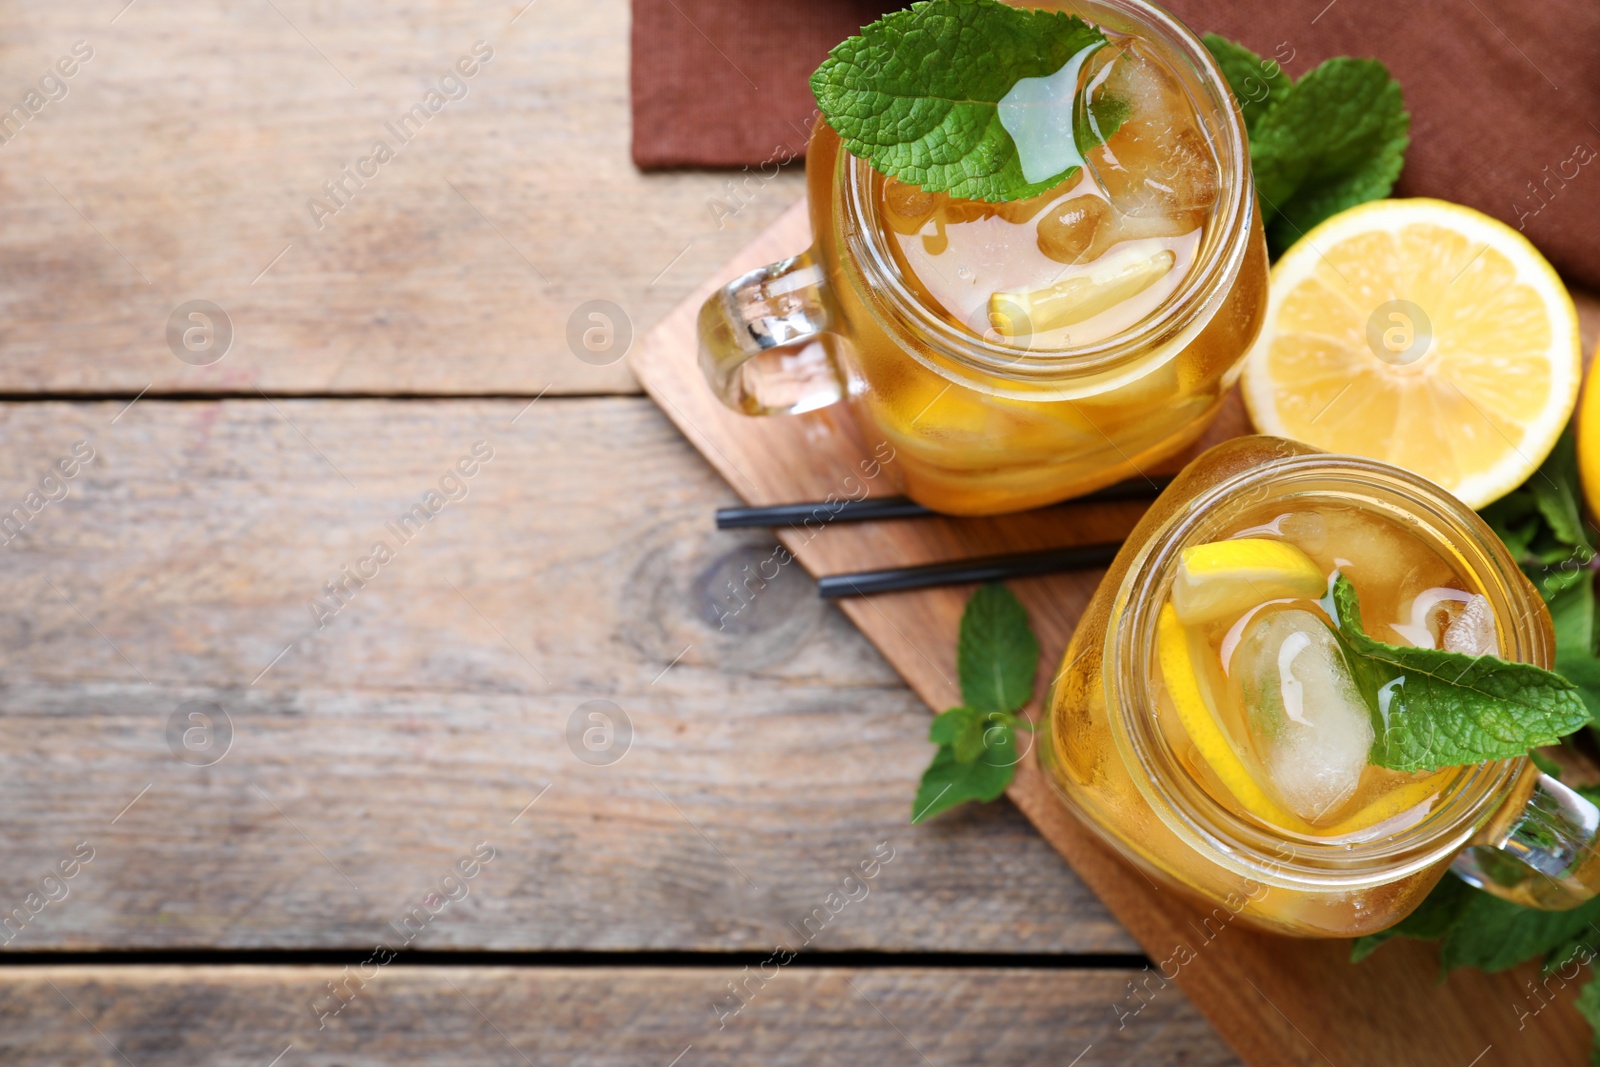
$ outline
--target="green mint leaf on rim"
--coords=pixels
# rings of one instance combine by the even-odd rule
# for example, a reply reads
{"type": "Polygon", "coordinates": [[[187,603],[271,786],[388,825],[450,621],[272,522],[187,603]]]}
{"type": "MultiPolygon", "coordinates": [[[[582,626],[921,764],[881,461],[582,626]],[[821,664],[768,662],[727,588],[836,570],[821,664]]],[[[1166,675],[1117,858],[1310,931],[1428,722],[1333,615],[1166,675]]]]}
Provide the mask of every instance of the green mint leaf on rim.
{"type": "Polygon", "coordinates": [[[1011,782],[1019,756],[1016,744],[1016,730],[1031,730],[1031,724],[1017,713],[1032,697],[1040,648],[1023,606],[1004,586],[992,584],[981,587],[970,599],[963,613],[958,642],[957,667],[965,705],[942,712],[930,724],[929,739],[939,746],[921,781],[912,809],[912,823],[919,823],[966,801],[994,801],[1011,782]]]}
{"type": "Polygon", "coordinates": [[[1590,721],[1576,686],[1558,675],[1529,664],[1441,650],[1391,645],[1371,638],[1363,631],[1357,594],[1347,577],[1340,575],[1331,591],[1340,633],[1352,655],[1350,667],[1374,711],[1375,741],[1368,760],[1373,764],[1400,771],[1433,770],[1525,755],[1531,748],[1552,744],[1590,721]]]}
{"type": "Polygon", "coordinates": [[[1237,100],[1249,136],[1252,167],[1271,252],[1275,258],[1318,223],[1348,207],[1387,196],[1400,173],[1409,141],[1409,119],[1399,87],[1380,61],[1347,57],[1329,59],[1293,83],[1275,62],[1261,58],[1243,46],[1212,34],[1204,39],[1237,100]]]}
{"type": "Polygon", "coordinates": [[[1032,695],[1040,650],[1024,608],[1014,595],[1001,584],[989,584],[980,588],[969,600],[961,620],[957,654],[957,665],[963,699],[967,707],[982,712],[1012,712],[1024,706],[1032,695]]]}
{"type": "Polygon", "coordinates": [[[1012,7],[995,0],[924,0],[872,23],[834,48],[810,80],[825,121],[841,136],[845,149],[883,173],[932,192],[947,192],[956,197],[1001,202],[1034,196],[1062,182],[1081,164],[1082,153],[1096,141],[1091,124],[1102,139],[1109,138],[1128,110],[1120,101],[1099,105],[1090,122],[1074,123],[1076,71],[1083,60],[1106,41],[1101,31],[1074,15],[1012,7]],[[1025,162],[1012,131],[1025,128],[1034,133],[1072,128],[1072,137],[1025,136],[1031,158],[1025,162]],[[1001,105],[1015,89],[1018,94],[1005,109],[1001,105]]]}

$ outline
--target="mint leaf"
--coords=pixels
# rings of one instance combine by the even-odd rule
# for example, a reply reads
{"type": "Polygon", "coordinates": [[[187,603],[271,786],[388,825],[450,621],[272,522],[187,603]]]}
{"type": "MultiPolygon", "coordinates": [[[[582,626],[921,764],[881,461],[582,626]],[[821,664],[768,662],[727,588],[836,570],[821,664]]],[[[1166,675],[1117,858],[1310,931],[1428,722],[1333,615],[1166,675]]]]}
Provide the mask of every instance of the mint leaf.
{"type": "Polygon", "coordinates": [[[1556,645],[1555,671],[1573,684],[1590,715],[1592,723],[1600,723],[1600,660],[1594,655],[1596,602],[1594,590],[1595,574],[1584,569],[1570,585],[1547,594],[1547,605],[1551,614],[1556,645]]]}
{"type": "Polygon", "coordinates": [[[1031,699],[1040,650],[1029,623],[1026,611],[1013,594],[1002,585],[989,583],[976,591],[967,604],[961,620],[957,654],[957,666],[964,704],[969,708],[981,712],[1010,712],[1019,709],[1031,699]]]}
{"type": "Polygon", "coordinates": [[[1595,657],[1596,632],[1592,529],[1583,518],[1574,429],[1570,423],[1538,471],[1522,486],[1479,512],[1499,537],[1546,602],[1551,614],[1556,642],[1555,671],[1574,684],[1595,723],[1600,723],[1600,660],[1595,657]]]}
{"type": "Polygon", "coordinates": [[[998,798],[1011,782],[1018,757],[1012,731],[1007,727],[984,732],[985,748],[978,758],[967,763],[958,760],[951,745],[942,743],[923,775],[913,805],[912,824],[920,823],[966,801],[988,802],[998,798]]]}
{"type": "Polygon", "coordinates": [[[1384,943],[1397,937],[1441,941],[1441,962],[1445,971],[1463,965],[1491,972],[1507,969],[1544,956],[1547,966],[1561,966],[1582,950],[1592,955],[1600,948],[1600,935],[1590,925],[1600,919],[1600,898],[1566,911],[1552,911],[1523,907],[1471,886],[1448,873],[1416,909],[1401,922],[1381,932],[1356,939],[1352,946],[1352,962],[1358,962],[1384,943]]]}
{"type": "Polygon", "coordinates": [[[1203,37],[1203,42],[1216,61],[1234,96],[1248,133],[1253,137],[1266,115],[1287,96],[1292,86],[1291,80],[1276,61],[1266,60],[1242,45],[1215,34],[1208,34],[1203,37]]]}
{"type": "Polygon", "coordinates": [[[984,733],[987,726],[987,716],[968,707],[959,707],[948,710],[936,717],[930,727],[929,740],[942,745],[949,745],[958,762],[965,764],[974,762],[984,750],[984,733]]]}
{"type": "Polygon", "coordinates": [[[998,797],[1011,782],[1017,762],[1016,730],[1032,728],[1031,723],[1014,713],[1031,699],[1040,648],[1022,604],[1004,586],[992,584],[979,588],[968,601],[961,620],[957,654],[958,668],[965,705],[942,712],[930,724],[928,739],[939,746],[923,776],[913,805],[912,822],[916,824],[969,800],[990,801],[998,797]]]}
{"type": "Polygon", "coordinates": [[[1390,645],[1371,638],[1363,632],[1358,601],[1353,585],[1341,574],[1332,591],[1340,632],[1352,654],[1351,668],[1375,712],[1376,740],[1369,756],[1370,763],[1401,771],[1429,770],[1525,755],[1533,747],[1552,744],[1589,722],[1589,715],[1575,686],[1558,675],[1532,665],[1439,650],[1390,645]]]}
{"type": "Polygon", "coordinates": [[[1564,656],[1588,659],[1593,659],[1595,610],[1594,571],[1583,570],[1575,573],[1572,581],[1546,595],[1545,600],[1551,615],[1555,635],[1558,663],[1564,656]]]}
{"type": "MultiPolygon", "coordinates": [[[[839,134],[846,150],[885,174],[927,190],[970,199],[1005,201],[1035,196],[1067,179],[1075,166],[1033,183],[1026,179],[1017,146],[1001,122],[999,104],[1021,78],[1052,76],[1080,53],[1105,43],[1103,33],[1073,15],[1011,7],[996,0],[925,0],[876,21],[835,47],[811,78],[811,87],[826,121],[839,134]]],[[[1081,153],[1086,131],[1075,131],[1081,153]]],[[[1099,119],[1120,121],[1114,114],[1096,114],[1099,119]]]]}
{"type": "MultiPolygon", "coordinates": [[[[1592,580],[1584,578],[1595,558],[1591,527],[1583,520],[1573,428],[1570,424],[1542,465],[1526,483],[1479,512],[1499,537],[1556,615],[1558,598],[1566,591],[1592,580]]],[[[1593,652],[1592,627],[1584,627],[1588,635],[1577,639],[1564,629],[1562,617],[1556,617],[1558,643],[1569,651],[1580,648],[1585,655],[1593,652]]]]}
{"type": "Polygon", "coordinates": [[[1540,750],[1533,749],[1528,752],[1529,758],[1541,772],[1559,780],[1563,773],[1560,763],[1540,750]]]}
{"type": "Polygon", "coordinates": [[[1441,962],[1446,970],[1466,965],[1489,972],[1501,971],[1552,952],[1570,956],[1574,940],[1583,938],[1586,931],[1591,942],[1600,944],[1600,938],[1587,928],[1600,917],[1600,897],[1566,911],[1548,911],[1523,907],[1479,890],[1470,890],[1467,902],[1445,935],[1441,947],[1441,962]]]}
{"type": "Polygon", "coordinates": [[[1565,545],[1582,549],[1593,550],[1581,513],[1579,472],[1576,453],[1575,423],[1569,423],[1547,459],[1522,488],[1530,492],[1538,509],[1556,540],[1565,545]]]}
{"type": "Polygon", "coordinates": [[[1317,223],[1356,204],[1387,196],[1401,171],[1409,138],[1409,118],[1398,86],[1380,61],[1340,57],[1328,60],[1293,83],[1275,62],[1263,59],[1244,46],[1212,34],[1203,39],[1234,94],[1249,137],[1252,167],[1270,250],[1275,258],[1317,223]]]}
{"type": "Polygon", "coordinates": [[[1531,491],[1518,489],[1484,508],[1479,514],[1503,542],[1510,553],[1526,571],[1526,564],[1532,560],[1534,541],[1549,532],[1531,491]]]}
{"type": "Polygon", "coordinates": [[[1591,725],[1600,725],[1600,660],[1591,655],[1581,654],[1564,654],[1558,651],[1556,665],[1558,672],[1575,685],[1580,696],[1591,717],[1591,725]]]}
{"type": "Polygon", "coordinates": [[[1346,208],[1387,195],[1402,169],[1410,124],[1399,87],[1377,60],[1338,57],[1325,62],[1295,82],[1292,91],[1263,118],[1251,138],[1252,164],[1273,254],[1278,255],[1313,226],[1346,208]]]}

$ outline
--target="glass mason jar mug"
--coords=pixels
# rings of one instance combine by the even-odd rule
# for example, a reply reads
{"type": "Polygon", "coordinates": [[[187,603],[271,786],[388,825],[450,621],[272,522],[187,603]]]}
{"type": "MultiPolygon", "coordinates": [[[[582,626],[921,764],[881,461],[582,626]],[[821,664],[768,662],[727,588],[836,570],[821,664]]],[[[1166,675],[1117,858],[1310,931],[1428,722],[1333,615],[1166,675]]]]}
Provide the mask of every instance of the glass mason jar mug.
{"type": "MultiPolygon", "coordinates": [[[[1161,496],[1129,537],[1079,623],[1048,701],[1040,760],[1067,804],[1126,859],[1232,920],[1291,935],[1349,937],[1382,930],[1409,914],[1448,869],[1485,890],[1527,906],[1559,909],[1573,906],[1600,891],[1599,809],[1521,757],[1409,776],[1357,763],[1362,782],[1329,825],[1286,827],[1258,818],[1208,776],[1207,759],[1175,713],[1162,625],[1182,550],[1233,536],[1309,538],[1322,563],[1344,571],[1361,586],[1363,625],[1382,641],[1387,618],[1402,629],[1452,596],[1455,604],[1479,595],[1494,620],[1483,631],[1499,656],[1549,668],[1555,651],[1550,619],[1542,601],[1483,520],[1443,490],[1409,473],[1375,461],[1326,454],[1280,439],[1248,436],[1219,445],[1195,460],[1161,496]],[[1456,588],[1423,591],[1432,582],[1456,588]]],[[[1248,614],[1222,640],[1222,669],[1249,686],[1250,671],[1284,671],[1284,656],[1306,644],[1300,635],[1251,658],[1248,614]]]]}
{"type": "Polygon", "coordinates": [[[801,413],[848,398],[866,434],[877,433],[894,446],[902,489],[923,505],[953,514],[988,514],[1041,506],[1117,482],[1181,450],[1201,433],[1232,382],[1265,314],[1267,262],[1244,130],[1225,82],[1202,42],[1171,16],[1142,0],[1101,0],[1060,6],[1101,27],[1109,40],[1081,64],[1080,120],[1092,93],[1110,92],[1134,103],[1119,128],[1089,150],[1073,178],[1037,197],[1001,205],[957,199],[898,183],[843,150],[835,131],[818,119],[805,162],[814,246],[806,253],[741,276],[705,302],[699,319],[701,369],[726,405],[747,414],[801,413]]]}

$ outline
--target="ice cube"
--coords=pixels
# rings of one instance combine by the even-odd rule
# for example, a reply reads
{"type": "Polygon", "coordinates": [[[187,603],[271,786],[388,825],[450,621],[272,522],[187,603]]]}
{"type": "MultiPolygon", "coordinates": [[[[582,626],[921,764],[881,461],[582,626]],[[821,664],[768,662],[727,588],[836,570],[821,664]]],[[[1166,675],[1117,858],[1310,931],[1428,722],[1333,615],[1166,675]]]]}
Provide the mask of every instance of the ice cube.
{"type": "Polygon", "coordinates": [[[1446,651],[1458,652],[1476,656],[1496,653],[1499,649],[1495,620],[1489,600],[1480,595],[1474,594],[1463,604],[1457,603],[1458,608],[1453,618],[1443,629],[1441,645],[1446,651]]]}
{"type": "Polygon", "coordinates": [[[1153,121],[1189,107],[1187,95],[1173,70],[1148,45],[1136,40],[1125,40],[1099,50],[1086,65],[1084,101],[1087,109],[1085,120],[1091,133],[1103,138],[1104,134],[1098,123],[1101,116],[1117,113],[1127,121],[1153,121]]]}
{"type": "Polygon", "coordinates": [[[1448,586],[1435,586],[1420,591],[1410,602],[1409,621],[1390,625],[1408,644],[1425,648],[1435,648],[1477,656],[1497,653],[1499,645],[1496,625],[1491,605],[1485,597],[1448,586]]]}
{"type": "Polygon", "coordinates": [[[1441,642],[1444,632],[1474,594],[1450,587],[1429,587],[1412,598],[1408,609],[1409,621],[1392,623],[1391,627],[1405,642],[1417,647],[1433,649],[1442,647],[1441,642]]]}
{"type": "Polygon", "coordinates": [[[1063,200],[1049,208],[1036,226],[1038,248],[1049,258],[1062,264],[1073,264],[1094,259],[1107,247],[1112,227],[1108,224],[1111,213],[1110,205],[1100,197],[1086,194],[1063,200]]]}
{"type": "Polygon", "coordinates": [[[1371,714],[1351,675],[1333,631],[1321,617],[1307,610],[1288,608],[1265,612],[1250,624],[1234,656],[1229,674],[1246,711],[1264,783],[1288,809],[1311,823],[1333,814],[1354,794],[1374,739],[1371,714]]]}
{"type": "MultiPolygon", "coordinates": [[[[1163,61],[1136,42],[1107,54],[1091,71],[1086,92],[1086,122],[1100,114],[1123,116],[1114,136],[1092,148],[1086,158],[1087,166],[1120,215],[1133,219],[1160,219],[1177,234],[1192,231],[1219,194],[1219,175],[1215,157],[1199,125],[1191,103],[1176,75],[1163,61]]],[[[1117,239],[1169,235],[1138,232],[1117,239]]]]}
{"type": "Polygon", "coordinates": [[[886,218],[892,229],[901,234],[907,235],[916,234],[933,214],[937,206],[936,197],[915,185],[902,182],[892,177],[886,179],[883,190],[883,201],[886,218]]]}
{"type": "MultiPolygon", "coordinates": [[[[1089,165],[1118,214],[1133,219],[1163,220],[1170,229],[1183,234],[1201,223],[1204,213],[1216,199],[1219,185],[1213,156],[1198,131],[1154,124],[1130,122],[1107,144],[1090,151],[1089,165]]],[[[1165,236],[1140,232],[1136,236],[1165,236]]]]}

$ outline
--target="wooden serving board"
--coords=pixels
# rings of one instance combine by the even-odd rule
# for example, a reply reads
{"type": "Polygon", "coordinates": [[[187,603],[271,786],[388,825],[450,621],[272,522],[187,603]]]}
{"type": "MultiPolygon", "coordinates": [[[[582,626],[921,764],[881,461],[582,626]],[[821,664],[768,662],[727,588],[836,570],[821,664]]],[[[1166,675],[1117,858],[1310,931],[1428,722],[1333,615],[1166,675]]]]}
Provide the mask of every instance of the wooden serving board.
{"type": "MultiPolygon", "coordinates": [[[[1195,906],[1160,889],[1109,851],[1059,803],[1030,755],[1020,767],[1008,795],[1242,1057],[1253,1065],[1414,1065],[1586,1064],[1590,1037],[1566,990],[1542,1010],[1527,989],[1537,976],[1532,966],[1495,976],[1459,969],[1441,984],[1436,952],[1431,945],[1406,941],[1389,944],[1360,965],[1348,963],[1348,942],[1291,940],[1232,925],[1205,927],[1195,906]]],[[[887,476],[870,477],[873,446],[842,405],[798,417],[751,418],[726,410],[703,382],[697,367],[696,316],[703,299],[731,277],[803,250],[811,241],[803,199],[662,321],[633,352],[632,370],[660,407],[747,503],[762,505],[857,495],[894,493],[887,476]]],[[[1125,535],[1144,508],[1139,502],[1066,508],[992,519],[934,519],[782,528],[776,535],[812,576],[1115,539],[1125,535]]],[[[932,709],[943,709],[959,701],[954,665],[958,619],[972,588],[962,586],[841,601],[841,607],[932,709]]],[[[1029,611],[1042,645],[1041,678],[1050,679],[1100,572],[1035,577],[1010,583],[1029,611]]],[[[1154,971],[1105,1007],[1106,1032],[1139,1025],[1140,1004],[1170,995],[1172,986],[1154,971]]],[[[1249,429],[1236,398],[1228,404],[1200,447],[1249,429]]],[[[760,578],[753,575],[746,588],[759,597],[760,578]]]]}

